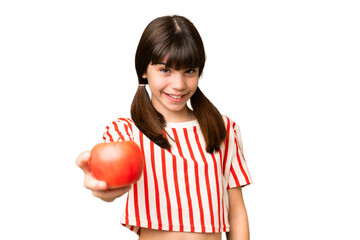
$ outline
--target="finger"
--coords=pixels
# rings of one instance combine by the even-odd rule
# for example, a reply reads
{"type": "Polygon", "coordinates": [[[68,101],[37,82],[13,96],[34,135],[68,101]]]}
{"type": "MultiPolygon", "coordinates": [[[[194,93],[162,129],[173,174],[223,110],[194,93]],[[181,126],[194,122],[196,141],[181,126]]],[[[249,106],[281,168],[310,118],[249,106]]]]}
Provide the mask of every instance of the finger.
{"type": "Polygon", "coordinates": [[[106,182],[98,180],[92,176],[93,175],[89,172],[85,172],[84,185],[87,188],[93,191],[101,191],[108,190],[108,186],[106,182]]]}
{"type": "Polygon", "coordinates": [[[121,196],[130,190],[131,187],[123,187],[125,188],[120,188],[112,190],[100,191],[94,191],[92,192],[94,196],[102,199],[102,200],[110,202],[121,196]]]}
{"type": "Polygon", "coordinates": [[[121,190],[121,189],[125,191],[126,189],[126,192],[130,190],[131,189],[131,185],[127,186],[120,187],[116,186],[108,186],[108,190],[121,190]]]}
{"type": "Polygon", "coordinates": [[[90,153],[91,152],[87,151],[82,153],[77,157],[76,162],[76,163],[82,170],[86,171],[90,171],[88,163],[90,157],[90,153]]]}

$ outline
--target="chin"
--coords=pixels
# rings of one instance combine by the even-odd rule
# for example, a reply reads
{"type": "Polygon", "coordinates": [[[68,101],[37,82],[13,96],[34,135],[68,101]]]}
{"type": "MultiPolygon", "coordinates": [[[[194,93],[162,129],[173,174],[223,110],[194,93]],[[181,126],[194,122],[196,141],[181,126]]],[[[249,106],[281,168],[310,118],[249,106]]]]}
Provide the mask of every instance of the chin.
{"type": "Polygon", "coordinates": [[[169,106],[168,109],[169,111],[178,113],[179,112],[184,111],[184,108],[186,108],[186,106],[177,107],[173,107],[169,106]]]}

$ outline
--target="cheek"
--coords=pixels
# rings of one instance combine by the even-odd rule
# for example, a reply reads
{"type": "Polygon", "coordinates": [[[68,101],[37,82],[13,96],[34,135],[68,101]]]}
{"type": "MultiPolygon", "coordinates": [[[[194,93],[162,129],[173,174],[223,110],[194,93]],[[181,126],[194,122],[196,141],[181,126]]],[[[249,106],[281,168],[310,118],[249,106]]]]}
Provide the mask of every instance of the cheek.
{"type": "Polygon", "coordinates": [[[194,80],[190,81],[188,86],[190,90],[191,89],[194,93],[195,92],[198,86],[198,79],[192,79],[194,80]]]}
{"type": "Polygon", "coordinates": [[[165,81],[162,81],[156,78],[151,78],[149,75],[148,78],[148,83],[149,87],[152,92],[159,91],[160,91],[165,87],[164,82],[165,81]]]}

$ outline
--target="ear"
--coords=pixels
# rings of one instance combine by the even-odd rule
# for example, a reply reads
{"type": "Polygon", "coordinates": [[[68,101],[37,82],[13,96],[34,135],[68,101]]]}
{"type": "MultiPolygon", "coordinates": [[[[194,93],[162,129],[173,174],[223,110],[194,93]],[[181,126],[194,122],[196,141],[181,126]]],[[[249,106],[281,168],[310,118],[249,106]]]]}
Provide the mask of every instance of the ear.
{"type": "Polygon", "coordinates": [[[142,79],[143,77],[144,79],[148,77],[147,76],[146,72],[142,75],[142,79]]]}

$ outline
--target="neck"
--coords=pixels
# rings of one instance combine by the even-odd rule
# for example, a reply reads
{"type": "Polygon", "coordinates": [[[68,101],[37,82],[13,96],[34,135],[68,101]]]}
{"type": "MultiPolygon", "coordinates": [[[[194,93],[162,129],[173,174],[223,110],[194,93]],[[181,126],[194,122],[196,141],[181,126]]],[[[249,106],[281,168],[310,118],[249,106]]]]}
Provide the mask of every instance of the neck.
{"type": "Polygon", "coordinates": [[[191,121],[196,119],[194,114],[193,111],[189,108],[187,107],[182,110],[183,111],[177,112],[173,112],[165,114],[161,113],[163,115],[166,122],[172,122],[176,123],[177,122],[184,122],[191,121]]]}

